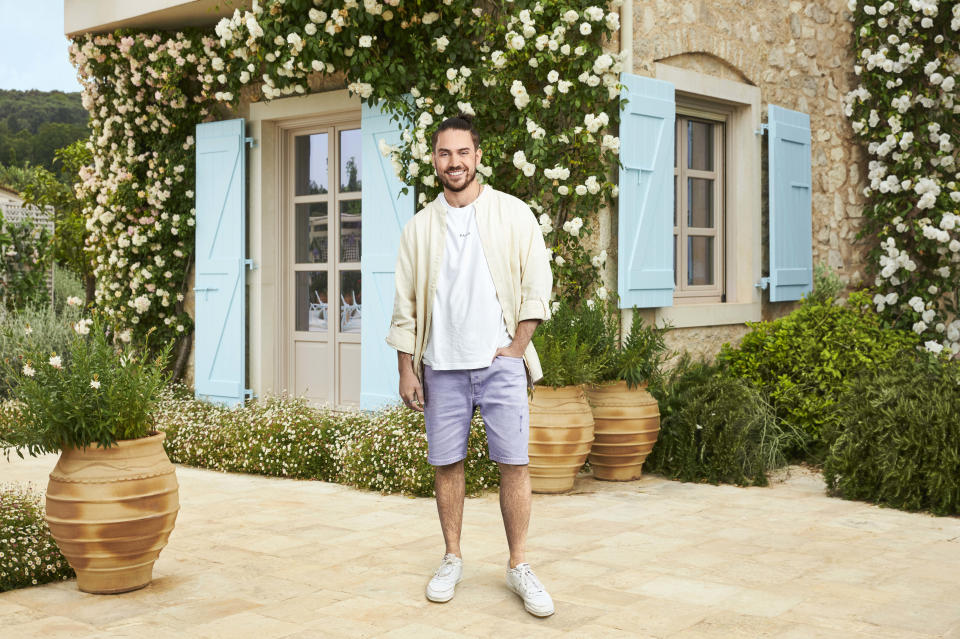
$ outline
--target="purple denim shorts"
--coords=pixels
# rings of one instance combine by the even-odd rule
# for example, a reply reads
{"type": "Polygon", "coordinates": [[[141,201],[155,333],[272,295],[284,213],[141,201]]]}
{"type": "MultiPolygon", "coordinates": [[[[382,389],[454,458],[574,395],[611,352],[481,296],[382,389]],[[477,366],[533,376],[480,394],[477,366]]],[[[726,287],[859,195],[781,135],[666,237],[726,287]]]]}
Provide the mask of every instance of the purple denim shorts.
{"type": "Polygon", "coordinates": [[[435,370],[424,364],[424,387],[425,418],[428,443],[428,463],[434,466],[448,465],[466,458],[470,423],[475,410],[478,406],[485,424],[490,460],[513,465],[528,465],[529,410],[528,406],[526,369],[522,358],[499,356],[488,367],[468,370],[435,370]]]}

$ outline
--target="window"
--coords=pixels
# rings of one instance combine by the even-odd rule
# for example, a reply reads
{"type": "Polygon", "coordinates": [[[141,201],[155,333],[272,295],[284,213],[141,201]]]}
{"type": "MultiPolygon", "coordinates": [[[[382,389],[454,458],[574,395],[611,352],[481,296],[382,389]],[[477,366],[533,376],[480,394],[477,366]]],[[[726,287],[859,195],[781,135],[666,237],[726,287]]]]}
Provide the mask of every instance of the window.
{"type": "Polygon", "coordinates": [[[674,295],[675,303],[725,302],[724,198],[725,116],[721,114],[709,114],[699,111],[697,116],[684,114],[679,106],[675,124],[673,245],[674,295]]]}

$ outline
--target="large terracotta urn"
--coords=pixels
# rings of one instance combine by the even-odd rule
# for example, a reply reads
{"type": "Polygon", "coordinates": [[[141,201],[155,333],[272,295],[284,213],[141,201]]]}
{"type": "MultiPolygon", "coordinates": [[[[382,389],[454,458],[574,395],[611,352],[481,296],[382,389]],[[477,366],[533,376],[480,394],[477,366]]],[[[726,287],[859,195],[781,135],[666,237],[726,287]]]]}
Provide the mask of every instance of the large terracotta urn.
{"type": "Polygon", "coordinates": [[[594,421],[591,409],[581,386],[568,386],[556,388],[545,386],[536,386],[529,402],[530,413],[529,432],[529,465],[532,490],[537,493],[561,493],[573,489],[575,477],[587,459],[594,436],[594,421]]]}
{"type": "Polygon", "coordinates": [[[76,574],[79,590],[91,593],[120,593],[144,587],[152,581],[152,569],[173,528],[179,509],[178,484],[174,468],[161,445],[165,434],[161,432],[141,439],[123,440],[108,448],[93,446],[85,449],[65,448],[50,476],[46,496],[46,520],[53,537],[76,574]]]}
{"type": "Polygon", "coordinates": [[[601,480],[626,481],[637,479],[641,476],[642,466],[658,438],[660,419],[658,404],[655,398],[647,391],[645,383],[631,390],[623,380],[614,383],[591,387],[586,390],[587,398],[592,408],[595,422],[594,441],[589,458],[594,477],[601,480]]]}

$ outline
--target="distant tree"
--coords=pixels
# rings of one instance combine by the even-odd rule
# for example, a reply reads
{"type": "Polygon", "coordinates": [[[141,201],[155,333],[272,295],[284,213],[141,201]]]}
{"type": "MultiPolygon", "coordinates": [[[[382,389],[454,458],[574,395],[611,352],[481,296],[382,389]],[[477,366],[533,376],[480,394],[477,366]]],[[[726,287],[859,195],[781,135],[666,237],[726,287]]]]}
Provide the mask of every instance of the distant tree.
{"type": "Polygon", "coordinates": [[[38,168],[33,182],[24,188],[22,194],[26,203],[41,207],[52,206],[55,211],[54,255],[57,262],[79,275],[85,284],[87,304],[94,300],[95,281],[92,264],[88,253],[84,250],[87,233],[85,220],[82,213],[82,202],[76,198],[73,186],[81,167],[91,163],[91,155],[82,139],[55,151],[54,163],[59,175],[43,168],[38,168]]]}
{"type": "Polygon", "coordinates": [[[54,171],[53,162],[55,150],[87,136],[88,114],[82,105],[79,93],[0,90],[0,164],[14,166],[38,165],[54,171]]]}

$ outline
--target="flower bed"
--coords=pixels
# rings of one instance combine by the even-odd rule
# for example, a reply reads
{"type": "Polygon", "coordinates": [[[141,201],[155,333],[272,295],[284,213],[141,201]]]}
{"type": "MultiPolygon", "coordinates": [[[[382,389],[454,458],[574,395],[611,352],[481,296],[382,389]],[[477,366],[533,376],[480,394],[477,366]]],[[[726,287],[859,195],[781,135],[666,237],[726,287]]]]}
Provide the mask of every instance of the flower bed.
{"type": "Polygon", "coordinates": [[[0,488],[0,592],[45,583],[70,579],[75,574],[56,546],[43,517],[42,495],[30,488],[15,484],[2,484],[0,488]]]}
{"type": "MultiPolygon", "coordinates": [[[[423,416],[398,405],[373,412],[353,411],[343,412],[310,407],[302,398],[273,397],[230,409],[194,399],[181,387],[166,392],[157,412],[157,427],[166,432],[165,448],[172,461],[198,467],[229,472],[241,472],[342,483],[366,489],[422,496],[433,496],[434,471],[426,461],[427,444],[423,416]]],[[[472,425],[466,463],[466,487],[468,494],[476,494],[499,484],[497,465],[486,457],[486,438],[480,417],[475,415],[472,425]]]]}

